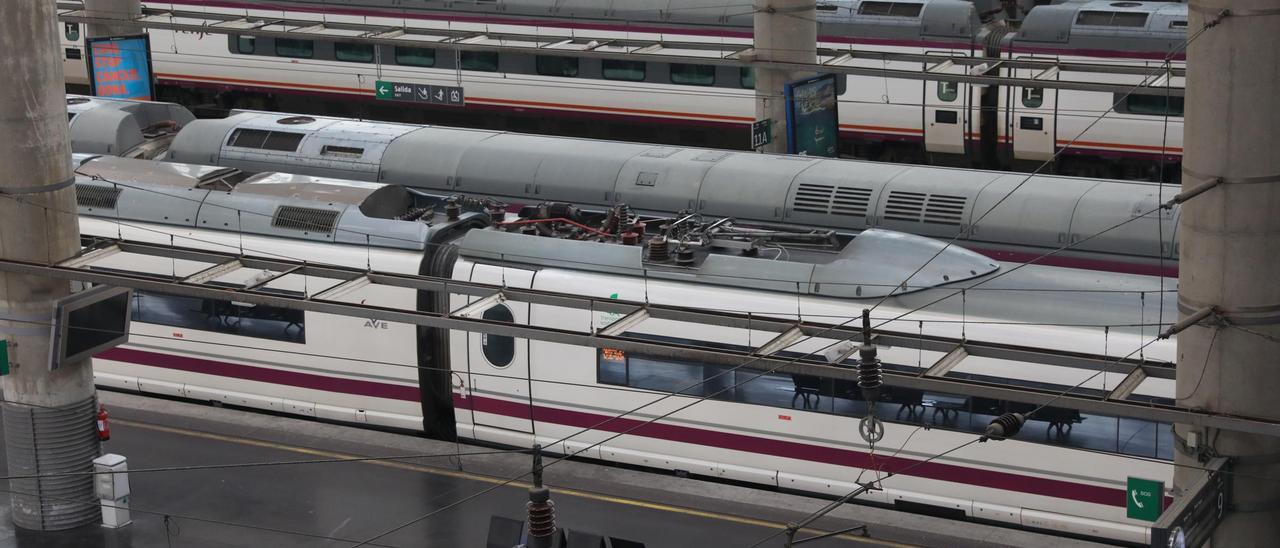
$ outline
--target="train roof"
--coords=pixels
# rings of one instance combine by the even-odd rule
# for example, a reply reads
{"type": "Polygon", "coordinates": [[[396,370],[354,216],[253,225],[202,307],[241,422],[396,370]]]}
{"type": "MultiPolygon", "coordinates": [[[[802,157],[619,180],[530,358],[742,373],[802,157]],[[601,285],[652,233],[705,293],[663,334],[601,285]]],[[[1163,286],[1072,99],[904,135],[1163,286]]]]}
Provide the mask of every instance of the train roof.
{"type": "Polygon", "coordinates": [[[235,231],[286,238],[403,249],[422,250],[439,235],[446,233],[459,222],[473,221],[483,214],[467,213],[457,220],[448,220],[442,211],[436,212],[437,197],[416,195],[402,186],[279,173],[249,174],[232,168],[131,159],[103,156],[84,161],[78,168],[76,185],[79,213],[90,216],[205,229],[235,231]]]}
{"type": "MultiPolygon", "coordinates": [[[[593,207],[623,202],[640,211],[669,213],[688,209],[711,216],[858,231],[872,227],[950,239],[963,231],[962,240],[1054,248],[1152,209],[1162,198],[1178,191],[1158,184],[807,157],[508,133],[493,131],[319,118],[303,124],[280,124],[294,115],[241,111],[223,120],[196,120],[174,140],[169,158],[181,162],[230,166],[252,171],[279,171],[407,185],[434,192],[479,194],[515,203],[535,203],[552,200],[593,207]],[[233,146],[241,129],[295,133],[287,140],[294,150],[266,147],[269,136],[255,133],[251,146],[233,146]]],[[[1145,221],[1129,223],[1077,244],[1080,251],[1136,255],[1161,253],[1176,258],[1177,207],[1145,221]],[[1163,244],[1154,242],[1155,222],[1165,223],[1163,244]]]]}
{"type": "Polygon", "coordinates": [[[74,95],[66,97],[72,148],[77,153],[103,154],[151,158],[166,149],[171,136],[196,117],[184,107],[171,103],[114,99],[74,95]]]}
{"type": "Polygon", "coordinates": [[[744,256],[734,247],[703,246],[691,251],[688,262],[653,259],[653,244],[627,245],[611,242],[588,241],[496,230],[471,230],[458,243],[460,256],[474,259],[634,276],[724,286],[839,298],[877,298],[891,293],[904,294],[987,275],[1001,268],[998,263],[983,255],[933,239],[898,232],[875,230],[864,231],[840,248],[828,253],[795,251],[773,257],[744,256]]]}
{"type": "Polygon", "coordinates": [[[1100,0],[1089,0],[1038,6],[1027,15],[1016,35],[1016,42],[1065,45],[1074,49],[1173,52],[1187,37],[1188,5],[1171,2],[1147,2],[1100,0]]]}

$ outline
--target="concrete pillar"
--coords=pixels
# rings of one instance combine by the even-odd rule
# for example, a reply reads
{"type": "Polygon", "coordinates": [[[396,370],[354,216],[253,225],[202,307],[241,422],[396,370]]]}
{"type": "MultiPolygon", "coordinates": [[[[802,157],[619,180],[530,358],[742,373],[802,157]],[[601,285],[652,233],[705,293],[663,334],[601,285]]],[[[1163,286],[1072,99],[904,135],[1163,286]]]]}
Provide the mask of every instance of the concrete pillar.
{"type": "MultiPolygon", "coordinates": [[[[79,250],[79,233],[70,157],[70,149],[55,3],[44,0],[15,0],[0,2],[0,69],[7,82],[0,89],[0,181],[0,230],[0,257],[45,263],[67,258],[79,250]]],[[[10,474],[91,472],[99,449],[94,426],[94,391],[91,366],[86,362],[65,364],[58,371],[48,371],[53,301],[70,293],[69,282],[0,273],[0,319],[0,335],[9,341],[11,373],[3,378],[5,441],[10,474]]],[[[99,521],[91,475],[40,480],[12,480],[12,490],[26,494],[12,494],[13,521],[17,526],[39,530],[62,529],[99,521]]]]}
{"type": "MultiPolygon", "coordinates": [[[[803,63],[815,63],[817,34],[816,9],[816,0],[755,0],[753,6],[755,11],[754,22],[754,60],[803,63]]],[[[785,153],[787,149],[786,137],[787,133],[784,86],[789,82],[811,76],[811,72],[796,72],[755,67],[756,120],[772,119],[772,142],[758,149],[765,152],[785,153]]]]}
{"type": "MultiPolygon", "coordinates": [[[[1227,321],[1258,333],[1204,323],[1178,334],[1177,396],[1179,405],[1280,421],[1280,344],[1266,337],[1280,337],[1280,194],[1280,48],[1280,4],[1275,0],[1192,0],[1188,31],[1194,34],[1225,8],[1234,13],[1196,38],[1188,47],[1183,191],[1221,177],[1224,183],[1184,203],[1179,227],[1180,257],[1179,309],[1182,317],[1206,306],[1214,306],[1227,321]]],[[[1273,545],[1280,536],[1280,481],[1261,479],[1280,477],[1280,438],[1196,429],[1179,424],[1175,429],[1181,439],[1195,438],[1199,447],[1210,447],[1222,456],[1236,457],[1233,501],[1210,543],[1213,547],[1273,545]]],[[[1203,472],[1181,467],[1175,473],[1175,494],[1203,472]]],[[[1181,450],[1175,457],[1177,463],[1199,465],[1197,459],[1181,450]]]]}
{"type": "MultiPolygon", "coordinates": [[[[141,5],[140,0],[83,0],[86,15],[93,17],[118,18],[137,16],[141,14],[141,5]]],[[[141,33],[140,29],[119,25],[89,24],[86,30],[86,37],[118,36],[141,33]]]]}

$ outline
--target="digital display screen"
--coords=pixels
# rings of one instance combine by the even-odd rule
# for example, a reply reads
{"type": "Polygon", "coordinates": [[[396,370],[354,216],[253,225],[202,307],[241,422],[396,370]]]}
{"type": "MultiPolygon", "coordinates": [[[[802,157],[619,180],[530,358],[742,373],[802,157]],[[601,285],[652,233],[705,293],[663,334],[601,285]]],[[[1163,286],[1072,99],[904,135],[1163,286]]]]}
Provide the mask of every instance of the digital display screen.
{"type": "Polygon", "coordinates": [[[87,38],[87,42],[90,83],[93,94],[100,97],[139,100],[152,100],[154,95],[152,76],[151,54],[148,35],[87,38]]]}
{"type": "Polygon", "coordinates": [[[785,88],[785,95],[787,103],[787,123],[788,153],[795,154],[829,157],[836,157],[838,152],[837,82],[834,74],[827,74],[787,84],[785,88]]]}
{"type": "Polygon", "coordinates": [[[56,369],[63,365],[89,358],[98,353],[128,341],[130,321],[130,301],[132,294],[130,289],[102,286],[95,286],[89,289],[74,293],[57,301],[53,315],[49,368],[56,369]]]}

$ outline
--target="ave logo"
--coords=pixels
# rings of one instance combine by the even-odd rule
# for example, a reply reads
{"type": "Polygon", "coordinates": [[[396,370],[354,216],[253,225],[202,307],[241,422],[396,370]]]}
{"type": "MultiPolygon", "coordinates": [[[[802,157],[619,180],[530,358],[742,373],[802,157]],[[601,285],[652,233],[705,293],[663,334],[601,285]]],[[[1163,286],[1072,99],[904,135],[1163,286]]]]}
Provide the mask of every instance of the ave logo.
{"type": "Polygon", "coordinates": [[[384,330],[389,329],[389,324],[388,322],[375,319],[369,319],[364,322],[364,327],[374,329],[380,329],[384,330]]]}

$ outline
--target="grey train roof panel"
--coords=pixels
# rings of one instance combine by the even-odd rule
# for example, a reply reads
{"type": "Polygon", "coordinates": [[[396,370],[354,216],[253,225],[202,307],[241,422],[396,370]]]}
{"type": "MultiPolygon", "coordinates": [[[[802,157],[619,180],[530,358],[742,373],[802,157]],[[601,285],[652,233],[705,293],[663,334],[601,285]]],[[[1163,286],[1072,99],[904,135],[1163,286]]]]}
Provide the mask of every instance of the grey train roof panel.
{"type": "MultiPolygon", "coordinates": [[[[414,197],[402,186],[277,173],[247,174],[231,168],[174,163],[164,163],[103,156],[85,162],[80,168],[76,181],[80,213],[89,216],[218,230],[237,231],[278,237],[418,250],[424,249],[436,230],[451,225],[395,219],[415,209],[414,197]]],[[[478,215],[467,213],[464,222],[478,215]]]]}
{"type": "MultiPolygon", "coordinates": [[[[826,159],[528,135],[490,131],[318,119],[301,142],[299,153],[265,152],[255,159],[229,153],[228,138],[236,129],[268,127],[289,115],[242,113],[226,119],[194,121],[172,144],[171,159],[194,163],[213,163],[254,171],[278,171],[407,185],[437,192],[489,196],[523,205],[555,200],[596,208],[623,202],[640,211],[670,213],[683,210],[760,222],[773,221],[854,232],[872,227],[959,240],[986,249],[1025,246],[1052,248],[1088,234],[1083,227],[1104,227],[1124,221],[1135,204],[1150,202],[1152,194],[1173,195],[1176,189],[1155,184],[1041,175],[1014,175],[995,171],[899,165],[856,160],[826,159]],[[367,147],[370,151],[357,158],[323,158],[307,142],[322,139],[336,146],[367,147]],[[1075,207],[1089,194],[1089,207],[1075,207]],[[998,202],[1001,207],[978,222],[998,202]]],[[[1155,227],[1144,233],[1137,221],[1131,229],[1115,230],[1086,242],[1081,249],[1151,259],[1163,248],[1165,258],[1177,257],[1173,228],[1164,231],[1164,245],[1157,244],[1155,227]]]]}
{"type": "Polygon", "coordinates": [[[171,103],[123,100],[73,95],[67,95],[67,103],[72,149],[78,153],[126,155],[141,157],[151,157],[162,151],[172,133],[195,119],[194,115],[184,107],[171,103]],[[158,141],[157,146],[151,147],[146,145],[158,141]]]}
{"type": "Polygon", "coordinates": [[[1173,51],[1186,39],[1188,14],[1187,5],[1173,2],[1146,2],[1092,0],[1037,6],[1027,15],[1016,35],[1010,37],[1015,46],[1020,43],[1031,45],[1051,44],[1076,49],[1127,51],[1173,51]]]}
{"type": "Polygon", "coordinates": [[[913,235],[881,230],[868,230],[858,235],[835,255],[811,262],[799,259],[777,260],[712,253],[695,266],[668,266],[643,262],[643,247],[552,238],[493,230],[471,230],[458,242],[460,255],[475,259],[609,273],[726,286],[788,292],[842,298],[877,298],[891,293],[904,294],[987,275],[1001,268],[998,263],[982,255],[938,241],[913,235]]]}

